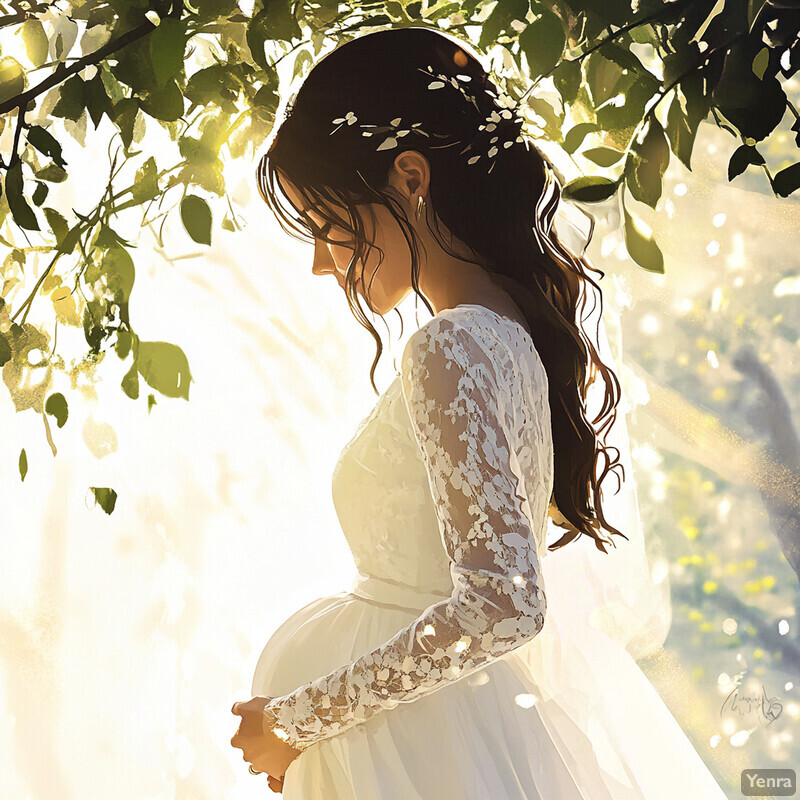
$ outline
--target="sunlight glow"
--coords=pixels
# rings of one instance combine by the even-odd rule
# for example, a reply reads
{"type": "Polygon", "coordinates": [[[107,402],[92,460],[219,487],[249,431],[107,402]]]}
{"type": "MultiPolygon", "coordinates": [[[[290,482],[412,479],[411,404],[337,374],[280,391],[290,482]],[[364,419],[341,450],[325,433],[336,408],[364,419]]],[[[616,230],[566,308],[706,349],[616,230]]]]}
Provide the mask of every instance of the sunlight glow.
{"type": "Polygon", "coordinates": [[[537,699],[533,694],[523,693],[525,694],[520,694],[515,697],[515,701],[517,705],[523,708],[527,709],[532,707],[537,703],[537,699]]]}
{"type": "Polygon", "coordinates": [[[643,316],[640,322],[639,327],[642,332],[647,335],[654,335],[658,333],[661,327],[658,318],[652,314],[648,314],[643,316]]]}

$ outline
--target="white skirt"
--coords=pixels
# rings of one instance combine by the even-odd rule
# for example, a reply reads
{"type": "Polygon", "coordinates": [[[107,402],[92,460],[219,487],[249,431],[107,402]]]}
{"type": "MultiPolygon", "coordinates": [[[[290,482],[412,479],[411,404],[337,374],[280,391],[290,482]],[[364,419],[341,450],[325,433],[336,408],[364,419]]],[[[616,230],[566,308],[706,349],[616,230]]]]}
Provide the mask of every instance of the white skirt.
{"type": "MultiPolygon", "coordinates": [[[[379,713],[364,722],[307,748],[285,771],[283,791],[284,800],[660,800],[727,800],[726,796],[654,688],[627,650],[600,630],[567,625],[551,595],[544,627],[537,637],[489,665],[423,697],[379,713]]],[[[384,644],[440,598],[372,578],[360,579],[353,592],[316,599],[290,616],[270,638],[257,664],[252,687],[253,695],[280,697],[384,644]]]]}

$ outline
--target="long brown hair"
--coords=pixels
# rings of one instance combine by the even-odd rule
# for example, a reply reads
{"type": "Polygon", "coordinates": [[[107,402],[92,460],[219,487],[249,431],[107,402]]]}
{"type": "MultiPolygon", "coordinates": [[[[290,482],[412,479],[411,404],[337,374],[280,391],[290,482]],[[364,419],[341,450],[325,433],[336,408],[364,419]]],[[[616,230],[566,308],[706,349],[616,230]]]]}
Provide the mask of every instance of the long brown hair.
{"type": "MultiPolygon", "coordinates": [[[[560,201],[560,186],[551,163],[529,140],[499,150],[492,170],[467,164],[458,144],[473,142],[476,152],[486,152],[500,130],[479,132],[479,123],[497,107],[491,95],[499,93],[481,64],[457,42],[436,30],[410,27],[388,29],[360,36],[337,47],[316,64],[287,106],[286,115],[257,169],[258,190],[288,233],[303,240],[326,238],[303,211],[312,206],[320,217],[351,234],[354,251],[345,276],[345,294],[355,318],[376,340],[377,352],[369,376],[375,390],[374,372],[383,350],[381,338],[363,311],[356,287],[356,264],[364,264],[371,248],[357,206],[380,204],[387,208],[402,229],[411,253],[413,289],[434,315],[418,284],[420,264],[418,237],[386,180],[395,158],[404,149],[414,149],[427,157],[431,169],[430,196],[434,211],[432,231],[447,252],[438,223],[471,248],[494,281],[509,293],[524,313],[548,376],[554,453],[554,489],[551,504],[565,518],[568,532],[550,547],[556,550],[585,533],[603,553],[613,541],[598,534],[599,526],[626,539],[603,515],[600,485],[609,471],[623,465],[610,457],[599,435],[613,424],[621,391],[616,374],[604,364],[577,317],[583,288],[594,287],[602,307],[602,292],[588,272],[604,273],[563,246],[551,224],[560,201]],[[332,134],[335,119],[343,119],[350,111],[361,124],[384,125],[397,118],[436,136],[409,133],[395,149],[377,150],[374,138],[362,135],[357,127],[332,134]],[[455,87],[429,91],[430,73],[469,76],[473,105],[455,87]],[[303,199],[304,209],[295,209],[299,220],[281,206],[277,172],[288,177],[303,199]],[[586,390],[602,374],[606,387],[603,408],[594,421],[587,421],[585,410],[586,390]],[[598,478],[595,473],[601,457],[606,467],[598,478]],[[333,213],[331,205],[346,210],[346,216],[333,213]]],[[[369,286],[363,288],[370,311],[369,286]]]]}

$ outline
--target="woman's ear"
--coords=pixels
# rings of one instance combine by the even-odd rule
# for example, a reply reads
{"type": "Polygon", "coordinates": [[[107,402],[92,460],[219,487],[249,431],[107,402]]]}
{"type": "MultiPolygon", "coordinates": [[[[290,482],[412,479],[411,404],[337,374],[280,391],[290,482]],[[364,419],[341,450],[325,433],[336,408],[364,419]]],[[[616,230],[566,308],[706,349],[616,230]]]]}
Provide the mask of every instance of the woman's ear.
{"type": "Polygon", "coordinates": [[[425,197],[428,193],[430,176],[430,167],[424,155],[415,150],[407,150],[396,157],[389,174],[389,185],[396,189],[407,201],[416,195],[425,197]]]}

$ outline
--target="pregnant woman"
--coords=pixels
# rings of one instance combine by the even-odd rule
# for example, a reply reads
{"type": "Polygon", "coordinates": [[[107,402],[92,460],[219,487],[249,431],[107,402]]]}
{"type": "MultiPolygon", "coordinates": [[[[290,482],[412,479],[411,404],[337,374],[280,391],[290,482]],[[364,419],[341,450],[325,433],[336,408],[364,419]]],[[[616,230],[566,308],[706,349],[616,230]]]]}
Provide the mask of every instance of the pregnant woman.
{"type": "Polygon", "coordinates": [[[352,591],[318,599],[291,615],[270,638],[257,665],[251,700],[233,705],[242,722],[231,744],[289,800],[725,800],[722,790],[633,657],[663,642],[669,623],[668,607],[648,569],[628,463],[626,490],[607,498],[599,485],[614,466],[608,452],[629,453],[624,426],[613,427],[620,388],[599,335],[596,344],[583,329],[579,312],[590,283],[587,262],[562,244],[552,224],[561,197],[552,166],[524,135],[518,107],[492,83],[480,61],[453,37],[428,29],[403,27],[356,37],[319,60],[295,96],[258,172],[260,194],[280,219],[315,242],[313,273],[335,276],[355,317],[375,337],[380,360],[381,340],[364,311],[386,315],[413,291],[433,316],[407,339],[399,373],[341,453],[333,478],[334,503],[360,575],[352,591]],[[588,416],[589,398],[603,376],[602,413],[588,416]],[[600,432],[611,423],[620,447],[600,442],[600,432]],[[609,522],[605,512],[615,508],[624,532],[609,522]],[[548,545],[549,529],[561,537],[548,545]]]}

